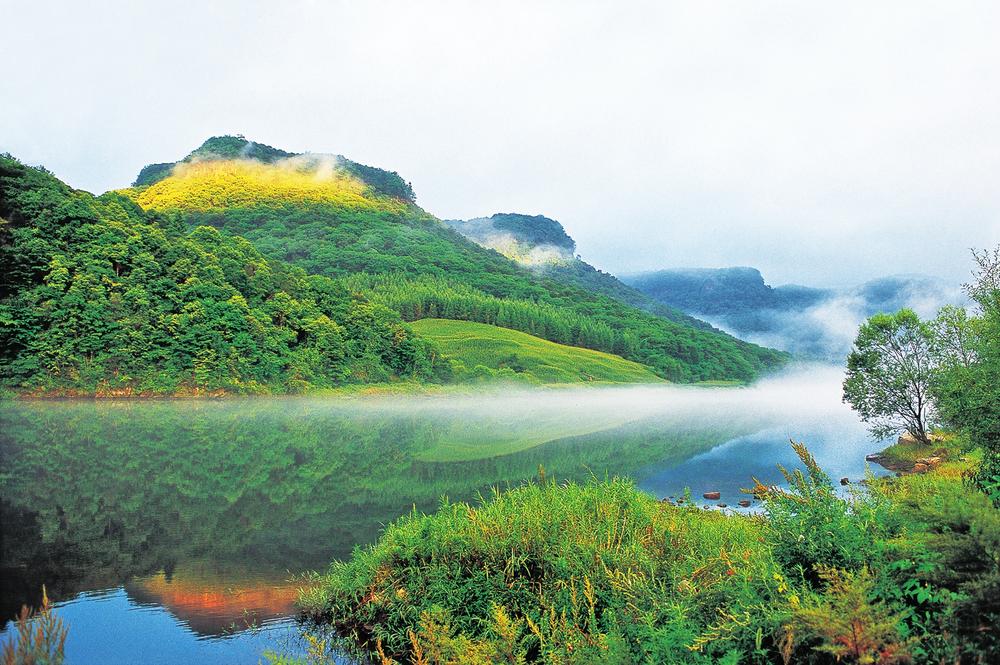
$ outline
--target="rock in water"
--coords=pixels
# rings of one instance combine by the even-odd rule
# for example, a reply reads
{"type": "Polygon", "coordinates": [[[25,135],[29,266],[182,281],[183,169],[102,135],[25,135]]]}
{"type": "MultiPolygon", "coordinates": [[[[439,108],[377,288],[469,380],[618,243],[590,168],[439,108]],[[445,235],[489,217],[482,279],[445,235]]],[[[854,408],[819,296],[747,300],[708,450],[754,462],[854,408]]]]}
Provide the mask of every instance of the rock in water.
{"type": "Polygon", "coordinates": [[[718,501],[721,497],[721,493],[718,491],[710,491],[703,494],[704,499],[709,500],[718,501]]]}

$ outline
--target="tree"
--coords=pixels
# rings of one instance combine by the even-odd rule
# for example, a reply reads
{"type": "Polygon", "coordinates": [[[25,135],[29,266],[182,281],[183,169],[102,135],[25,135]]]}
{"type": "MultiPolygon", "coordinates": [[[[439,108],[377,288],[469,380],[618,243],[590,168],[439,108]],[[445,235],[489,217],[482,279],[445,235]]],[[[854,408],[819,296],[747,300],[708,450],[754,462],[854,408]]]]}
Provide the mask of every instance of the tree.
{"type": "Polygon", "coordinates": [[[944,328],[951,331],[946,337],[952,350],[950,362],[943,363],[933,387],[934,395],[943,421],[963,434],[970,444],[984,449],[984,459],[975,476],[978,484],[1000,505],[1000,266],[1000,248],[987,252],[973,252],[977,265],[972,282],[964,286],[966,291],[977,307],[977,316],[966,319],[959,313],[942,311],[938,318],[949,322],[944,328]]]}
{"type": "Polygon", "coordinates": [[[928,443],[928,432],[936,414],[930,390],[935,374],[936,363],[932,331],[912,310],[904,309],[894,314],[876,314],[862,325],[847,361],[847,375],[843,385],[843,397],[870,427],[871,434],[880,438],[905,430],[922,442],[928,443]]]}

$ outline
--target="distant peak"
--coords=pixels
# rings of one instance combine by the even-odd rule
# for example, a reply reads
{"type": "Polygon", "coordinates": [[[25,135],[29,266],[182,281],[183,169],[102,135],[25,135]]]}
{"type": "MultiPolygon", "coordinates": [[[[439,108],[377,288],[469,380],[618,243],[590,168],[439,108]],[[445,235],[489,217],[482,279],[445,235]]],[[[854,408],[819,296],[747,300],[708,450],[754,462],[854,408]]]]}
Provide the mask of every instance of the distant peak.
{"type": "Polygon", "coordinates": [[[246,139],[243,135],[226,135],[208,138],[202,145],[187,156],[183,161],[192,161],[198,159],[246,159],[269,163],[297,155],[297,153],[288,152],[265,144],[246,139]]]}

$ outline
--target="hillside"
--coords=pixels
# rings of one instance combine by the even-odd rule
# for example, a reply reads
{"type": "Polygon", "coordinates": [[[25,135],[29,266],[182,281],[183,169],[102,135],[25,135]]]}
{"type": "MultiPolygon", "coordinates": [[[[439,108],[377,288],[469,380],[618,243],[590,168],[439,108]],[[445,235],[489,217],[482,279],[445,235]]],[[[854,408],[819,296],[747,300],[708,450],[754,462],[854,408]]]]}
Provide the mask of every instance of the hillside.
{"type": "Polygon", "coordinates": [[[296,392],[312,388],[404,378],[435,380],[434,350],[404,325],[397,312],[353,295],[334,281],[265,257],[246,240],[203,226],[187,229],[175,219],[147,213],[126,197],[112,192],[99,197],[72,189],[47,172],[0,155],[0,371],[0,387],[36,394],[104,395],[296,392]]]}
{"type": "Polygon", "coordinates": [[[685,313],[680,309],[660,301],[625,283],[612,274],[600,270],[575,255],[576,243],[567,233],[560,222],[541,215],[527,215],[515,213],[498,213],[490,217],[465,220],[445,220],[447,225],[482,247],[493,250],[551,280],[615,299],[666,319],[705,330],[713,330],[712,326],[685,313]]]}
{"type": "Polygon", "coordinates": [[[442,319],[421,319],[410,324],[413,330],[436,345],[447,359],[457,361],[452,370],[457,380],[478,380],[496,378],[522,379],[535,383],[577,383],[581,382],[646,383],[663,381],[644,366],[613,355],[582,348],[553,343],[525,333],[486,324],[442,319]]]}
{"type": "Polygon", "coordinates": [[[500,325],[556,342],[615,354],[650,367],[659,376],[676,381],[723,379],[749,380],[786,362],[782,353],[748,344],[677,313],[671,318],[641,310],[579,280],[555,278],[533,272],[503,256],[471,242],[416,205],[411,191],[397,174],[361,165],[341,157],[309,154],[294,155],[236,137],[216,137],[173,166],[139,178],[136,187],[123,192],[147,210],[162,213],[190,228],[209,226],[249,239],[265,256],[289,262],[310,273],[334,278],[349,291],[400,312],[405,320],[440,317],[500,325]]]}

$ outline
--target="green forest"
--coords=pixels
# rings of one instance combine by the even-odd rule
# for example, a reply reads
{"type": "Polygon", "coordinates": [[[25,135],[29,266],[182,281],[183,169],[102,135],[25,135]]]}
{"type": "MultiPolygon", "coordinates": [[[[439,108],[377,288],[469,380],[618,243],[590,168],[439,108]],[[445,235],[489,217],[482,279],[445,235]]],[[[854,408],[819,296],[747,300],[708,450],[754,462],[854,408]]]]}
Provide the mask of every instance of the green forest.
{"type": "Polygon", "coordinates": [[[578,270],[541,276],[467,240],[415,205],[412,187],[397,174],[333,156],[291,153],[231,136],[212,138],[180,162],[145,167],[132,188],[96,196],[70,188],[44,169],[27,166],[10,156],[0,157],[0,267],[6,276],[0,291],[0,379],[5,389],[26,394],[111,395],[301,392],[344,385],[403,381],[440,383],[457,380],[452,361],[405,323],[425,318],[446,318],[498,325],[551,341],[618,355],[646,366],[657,377],[679,382],[722,380],[748,381],[787,362],[786,354],[745,343],[668,308],[643,312],[625,287],[582,278],[578,270]]]}

